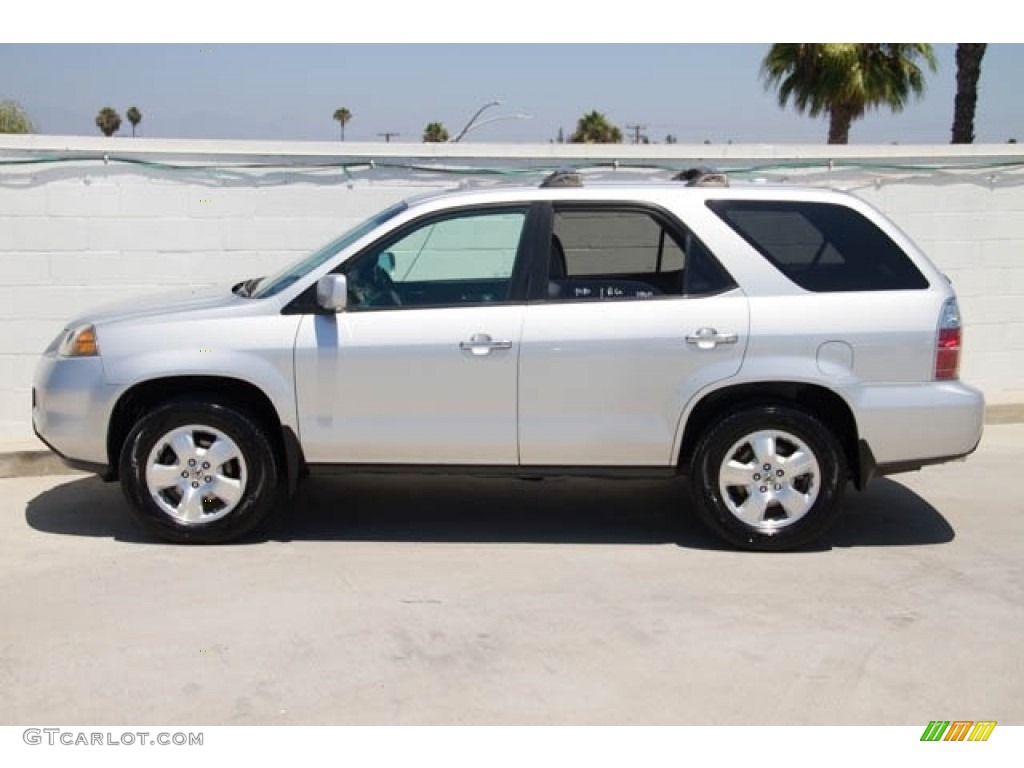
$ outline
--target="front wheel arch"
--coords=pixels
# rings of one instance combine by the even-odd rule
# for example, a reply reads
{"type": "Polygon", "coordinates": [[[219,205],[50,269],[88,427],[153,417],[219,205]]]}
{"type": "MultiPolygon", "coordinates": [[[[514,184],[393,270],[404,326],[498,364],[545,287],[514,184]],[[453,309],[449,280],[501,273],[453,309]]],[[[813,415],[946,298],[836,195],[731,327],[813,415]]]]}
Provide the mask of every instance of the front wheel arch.
{"type": "Polygon", "coordinates": [[[219,543],[237,540],[260,526],[281,502],[279,462],[264,426],[243,410],[215,401],[199,401],[186,397],[169,401],[140,418],[124,441],[119,462],[121,486],[136,518],[163,539],[179,543],[219,543]]]}
{"type": "Polygon", "coordinates": [[[263,426],[280,460],[280,471],[287,480],[289,492],[294,493],[298,480],[305,472],[305,461],[298,438],[294,430],[283,422],[278,411],[271,400],[262,389],[248,381],[229,377],[200,375],[163,377],[136,383],[120,396],[111,413],[107,437],[107,452],[110,471],[108,479],[117,480],[120,474],[120,457],[125,440],[138,421],[147,413],[171,401],[217,402],[242,409],[263,426]]]}

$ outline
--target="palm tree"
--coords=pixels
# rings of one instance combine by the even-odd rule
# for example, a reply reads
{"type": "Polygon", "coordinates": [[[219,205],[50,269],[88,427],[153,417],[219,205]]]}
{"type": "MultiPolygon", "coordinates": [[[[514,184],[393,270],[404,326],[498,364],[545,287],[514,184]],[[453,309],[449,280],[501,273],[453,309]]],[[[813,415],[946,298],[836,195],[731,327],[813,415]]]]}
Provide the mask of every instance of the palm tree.
{"type": "Polygon", "coordinates": [[[578,120],[576,130],[569,139],[570,143],[622,143],[622,133],[620,129],[609,122],[604,114],[595,110],[585,114],[578,120]]]}
{"type": "Polygon", "coordinates": [[[339,122],[340,126],[340,140],[344,142],[345,127],[348,122],[352,119],[353,115],[347,108],[341,107],[343,108],[336,109],[333,115],[333,119],[339,122]]]}
{"type": "Polygon", "coordinates": [[[954,104],[954,118],[952,128],[952,144],[974,143],[974,122],[977,99],[977,86],[981,71],[981,63],[987,48],[986,43],[958,43],[956,50],[957,76],[957,87],[954,104]]]}
{"type": "Polygon", "coordinates": [[[121,123],[121,117],[113,108],[108,106],[101,109],[97,115],[95,122],[97,126],[105,136],[109,137],[119,130],[121,123]]]}
{"type": "Polygon", "coordinates": [[[848,43],[797,44],[773,44],[762,62],[762,75],[766,88],[777,88],[780,107],[785,107],[790,98],[798,111],[814,117],[826,114],[830,117],[828,144],[848,144],[850,125],[871,109],[888,106],[894,112],[901,111],[912,96],[918,97],[925,91],[924,74],[917,61],[921,61],[933,72],[936,65],[931,45],[923,43],[856,44],[848,43]]]}
{"type": "Polygon", "coordinates": [[[423,137],[423,142],[434,143],[440,143],[447,142],[449,138],[449,133],[442,123],[438,122],[429,122],[424,130],[423,137]]]}
{"type": "Polygon", "coordinates": [[[27,134],[35,132],[35,128],[27,114],[17,102],[6,100],[0,102],[0,134],[27,134]]]}
{"type": "Polygon", "coordinates": [[[132,127],[132,136],[135,137],[137,125],[142,121],[142,113],[137,107],[133,106],[126,111],[126,116],[132,127]]]}

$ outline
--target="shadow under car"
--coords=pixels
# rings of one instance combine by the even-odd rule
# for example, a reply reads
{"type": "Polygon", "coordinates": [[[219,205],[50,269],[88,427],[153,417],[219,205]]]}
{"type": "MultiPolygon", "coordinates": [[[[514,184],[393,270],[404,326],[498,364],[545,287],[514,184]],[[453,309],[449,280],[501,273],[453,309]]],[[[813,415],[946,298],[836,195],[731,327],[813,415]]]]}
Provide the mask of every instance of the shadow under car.
{"type": "MultiPolygon", "coordinates": [[[[531,482],[521,480],[442,476],[353,474],[340,477],[313,477],[304,482],[291,500],[259,534],[247,538],[245,542],[314,540],[611,544],[672,544],[695,549],[729,549],[712,536],[689,511],[688,487],[685,480],[631,480],[562,478],[531,482]]],[[[853,546],[910,546],[950,542],[956,535],[948,522],[930,503],[900,483],[881,477],[860,494],[849,487],[837,524],[805,552],[853,546]]],[[[26,521],[33,529],[54,534],[110,537],[127,543],[152,543],[160,540],[134,519],[118,486],[90,477],[64,482],[34,497],[26,507],[26,521]]]]}

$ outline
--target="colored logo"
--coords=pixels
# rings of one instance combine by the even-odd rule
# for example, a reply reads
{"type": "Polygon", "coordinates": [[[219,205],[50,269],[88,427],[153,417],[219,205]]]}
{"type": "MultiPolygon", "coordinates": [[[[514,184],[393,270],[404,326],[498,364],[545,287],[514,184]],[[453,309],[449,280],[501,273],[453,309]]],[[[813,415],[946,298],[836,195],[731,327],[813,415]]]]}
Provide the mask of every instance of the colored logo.
{"type": "Polygon", "coordinates": [[[997,723],[996,721],[930,721],[921,737],[920,741],[987,741],[997,723]]]}

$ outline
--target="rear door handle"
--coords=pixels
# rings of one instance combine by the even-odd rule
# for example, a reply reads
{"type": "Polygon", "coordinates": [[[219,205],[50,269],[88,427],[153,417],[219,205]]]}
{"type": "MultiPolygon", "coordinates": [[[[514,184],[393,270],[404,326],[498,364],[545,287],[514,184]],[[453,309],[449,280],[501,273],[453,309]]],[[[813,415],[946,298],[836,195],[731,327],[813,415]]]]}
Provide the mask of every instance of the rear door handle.
{"type": "Polygon", "coordinates": [[[685,336],[685,341],[689,344],[694,344],[700,349],[713,349],[719,344],[735,344],[738,340],[738,335],[734,333],[719,333],[716,328],[708,327],[702,327],[693,334],[685,336]]]}
{"type": "Polygon", "coordinates": [[[492,337],[486,334],[474,334],[469,341],[463,341],[459,343],[459,350],[468,351],[475,356],[481,356],[489,354],[493,350],[504,350],[511,349],[512,345],[512,341],[508,340],[493,340],[492,337]]]}

